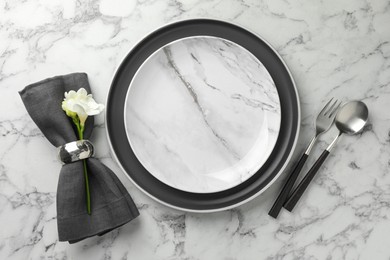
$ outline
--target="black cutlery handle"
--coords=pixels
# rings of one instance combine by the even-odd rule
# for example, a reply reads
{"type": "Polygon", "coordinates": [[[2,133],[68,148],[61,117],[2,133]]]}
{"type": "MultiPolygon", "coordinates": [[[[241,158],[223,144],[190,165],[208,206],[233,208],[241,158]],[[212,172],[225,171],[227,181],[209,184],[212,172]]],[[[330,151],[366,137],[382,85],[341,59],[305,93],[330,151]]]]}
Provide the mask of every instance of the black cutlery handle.
{"type": "Polygon", "coordinates": [[[280,193],[269,212],[268,215],[276,219],[278,215],[288,197],[289,194],[293,187],[295,182],[298,177],[300,172],[304,165],[308,157],[309,156],[305,153],[304,153],[299,160],[294,169],[289,175],[280,193]]]}
{"type": "Polygon", "coordinates": [[[289,211],[291,212],[301,197],[312,180],[316,174],[323,163],[326,159],[330,152],[326,149],[320,156],[302,180],[284,205],[283,207],[289,211]]]}

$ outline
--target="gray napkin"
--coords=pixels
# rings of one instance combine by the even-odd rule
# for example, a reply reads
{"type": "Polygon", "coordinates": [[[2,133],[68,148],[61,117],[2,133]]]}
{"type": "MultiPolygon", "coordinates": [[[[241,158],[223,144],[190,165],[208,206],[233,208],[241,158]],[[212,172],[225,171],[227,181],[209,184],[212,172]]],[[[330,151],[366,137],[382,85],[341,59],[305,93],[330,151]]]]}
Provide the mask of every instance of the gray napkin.
{"type": "MultiPolygon", "coordinates": [[[[59,240],[74,243],[91,236],[104,234],[130,221],[140,215],[132,199],[120,181],[112,171],[95,158],[88,158],[87,163],[91,200],[91,215],[88,215],[86,207],[86,195],[82,161],[63,165],[60,173],[57,191],[57,220],[59,240]]],[[[30,116],[45,136],[54,146],[58,147],[66,143],[77,140],[76,130],[71,120],[64,112],[61,107],[61,103],[64,98],[64,92],[84,88],[91,93],[87,75],[82,72],[47,79],[27,86],[19,92],[23,102],[30,116]]],[[[93,117],[88,117],[85,125],[84,138],[88,140],[93,129],[94,124],[93,117]]]]}

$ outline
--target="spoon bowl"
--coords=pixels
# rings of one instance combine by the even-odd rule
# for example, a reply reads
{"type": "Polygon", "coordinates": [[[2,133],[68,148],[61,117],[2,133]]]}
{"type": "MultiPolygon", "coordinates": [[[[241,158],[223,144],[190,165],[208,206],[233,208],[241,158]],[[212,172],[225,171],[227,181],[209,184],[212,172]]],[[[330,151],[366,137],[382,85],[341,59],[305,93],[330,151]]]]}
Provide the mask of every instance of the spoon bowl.
{"type": "Polygon", "coordinates": [[[359,133],[363,129],[367,122],[368,118],[368,108],[363,102],[359,101],[351,101],[342,106],[338,112],[335,118],[335,124],[338,129],[340,133],[344,133],[349,135],[353,135],[359,133]]]}

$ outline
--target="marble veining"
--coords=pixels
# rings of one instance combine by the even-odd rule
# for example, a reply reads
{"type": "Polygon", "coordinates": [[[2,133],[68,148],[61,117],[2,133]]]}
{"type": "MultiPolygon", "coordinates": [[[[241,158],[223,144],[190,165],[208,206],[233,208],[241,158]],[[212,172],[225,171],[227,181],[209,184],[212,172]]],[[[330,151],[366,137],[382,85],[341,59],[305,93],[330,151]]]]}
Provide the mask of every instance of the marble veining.
{"type": "Polygon", "coordinates": [[[277,90],[271,77],[263,64],[244,48],[232,42],[220,38],[205,36],[197,36],[176,41],[165,46],[149,57],[139,69],[130,84],[125,106],[125,123],[128,139],[137,157],[147,170],[158,179],[171,186],[185,191],[202,193],[222,191],[238,185],[249,178],[264,164],[275,145],[278,135],[281,117],[279,100],[277,90]]]}
{"type": "MultiPolygon", "coordinates": [[[[26,259],[91,260],[125,259],[150,260],[175,259],[198,260],[208,259],[223,260],[287,260],[291,259],[316,260],[388,260],[390,255],[388,240],[390,229],[390,115],[389,111],[390,91],[390,3],[386,0],[325,1],[253,0],[168,0],[164,1],[146,0],[133,1],[123,0],[50,0],[1,0],[0,6],[0,259],[12,260],[26,259]],[[346,100],[360,99],[366,103],[370,112],[369,123],[361,135],[343,137],[292,214],[282,211],[277,221],[266,215],[280,187],[284,176],[256,199],[235,209],[211,214],[184,213],[161,205],[139,191],[123,174],[110,155],[106,138],[103,114],[95,118],[96,125],[92,137],[98,157],[116,172],[136,202],[141,214],[137,220],[104,236],[89,239],[74,245],[58,242],[55,194],[60,166],[56,158],[56,149],[49,144],[28,116],[17,92],[28,84],[50,76],[78,71],[87,71],[95,99],[100,102],[105,101],[113,72],[129,49],[152,30],[168,22],[197,17],[217,18],[239,24],[262,36],[274,46],[286,62],[296,82],[300,96],[302,112],[301,132],[293,162],[310,140],[314,131],[313,119],[320,109],[332,96],[346,100]]],[[[332,131],[322,137],[304,171],[308,168],[338,132],[332,131]]]]}

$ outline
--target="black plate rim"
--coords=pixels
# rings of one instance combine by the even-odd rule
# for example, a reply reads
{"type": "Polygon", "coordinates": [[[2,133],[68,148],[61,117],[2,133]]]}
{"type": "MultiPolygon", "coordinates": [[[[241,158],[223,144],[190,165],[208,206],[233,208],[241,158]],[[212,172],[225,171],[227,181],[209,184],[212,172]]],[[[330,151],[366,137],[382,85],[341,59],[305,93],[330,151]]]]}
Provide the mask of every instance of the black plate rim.
{"type": "MultiPolygon", "coordinates": [[[[290,161],[295,150],[300,132],[301,118],[301,111],[299,95],[295,82],[290,70],[285,62],[273,46],[258,34],[240,25],[222,20],[205,18],[201,18],[197,19],[186,19],[165,24],[162,26],[149,32],[143,37],[132,47],[130,51],[126,53],[117,67],[114,72],[111,81],[111,85],[106,100],[106,106],[110,99],[110,95],[116,78],[125,60],[132,54],[133,50],[142,44],[145,39],[163,29],[172,26],[183,23],[200,22],[214,22],[224,24],[227,26],[237,27],[256,37],[268,47],[278,59],[285,69],[287,73],[295,94],[295,98],[290,97],[296,101],[296,110],[297,110],[295,122],[296,122],[295,133],[294,139],[289,152],[284,162],[280,162],[282,165],[277,173],[273,176],[272,180],[267,183],[259,190],[250,196],[240,201],[227,206],[201,209],[196,209],[189,207],[185,207],[174,205],[158,198],[148,192],[139,185],[136,181],[132,179],[130,175],[123,166],[115,151],[110,137],[108,117],[108,108],[105,112],[105,129],[111,155],[115,160],[125,176],[140,190],[145,194],[156,201],[166,206],[182,211],[198,213],[208,213],[226,210],[237,207],[248,202],[258,196],[266,190],[278,179],[285,169],[290,161]]],[[[237,44],[245,48],[245,47],[238,43],[237,44]]]]}

